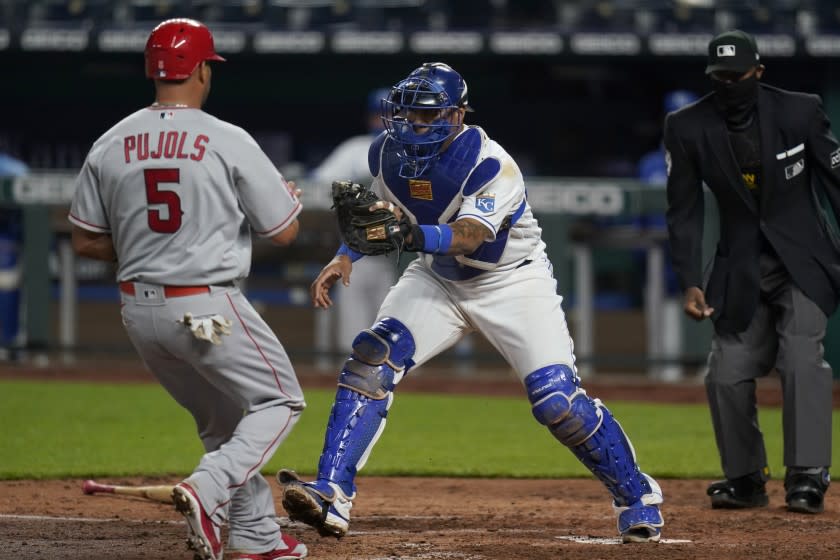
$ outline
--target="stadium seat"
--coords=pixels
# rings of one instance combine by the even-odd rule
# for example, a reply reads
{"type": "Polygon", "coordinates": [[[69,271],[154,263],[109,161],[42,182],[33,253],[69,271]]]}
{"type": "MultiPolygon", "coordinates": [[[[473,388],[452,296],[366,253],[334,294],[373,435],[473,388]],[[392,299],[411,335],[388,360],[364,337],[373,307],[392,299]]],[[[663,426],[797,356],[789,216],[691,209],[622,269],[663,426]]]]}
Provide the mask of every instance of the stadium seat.
{"type": "Polygon", "coordinates": [[[439,11],[436,2],[425,0],[355,0],[354,5],[357,20],[361,29],[372,30],[406,30],[429,29],[434,28],[434,19],[429,16],[439,11]]]}
{"type": "Polygon", "coordinates": [[[188,10],[184,9],[189,7],[186,2],[181,2],[177,0],[128,0],[124,2],[118,2],[114,9],[117,16],[114,23],[121,24],[125,24],[135,22],[157,22],[174,17],[189,17],[194,15],[188,10]]]}
{"type": "Polygon", "coordinates": [[[494,14],[496,27],[536,29],[556,26],[559,22],[558,11],[555,2],[540,0],[508,0],[503,5],[503,9],[498,11],[494,14]]]}
{"type": "Polygon", "coordinates": [[[489,27],[493,18],[492,16],[494,8],[493,3],[489,0],[479,0],[474,3],[464,2],[437,2],[433,4],[433,9],[437,12],[444,22],[444,26],[449,29],[464,30],[485,29],[489,27]]]}
{"type": "Polygon", "coordinates": [[[25,14],[25,7],[17,3],[10,0],[2,0],[0,3],[0,27],[10,28],[18,26],[25,14]]]}
{"type": "Polygon", "coordinates": [[[586,31],[631,32],[636,31],[637,23],[637,15],[640,8],[639,3],[633,0],[613,0],[607,1],[588,2],[581,14],[578,24],[579,28],[586,31]]]}
{"type": "Polygon", "coordinates": [[[259,0],[193,0],[192,7],[195,18],[206,23],[228,23],[236,25],[253,24],[265,24],[263,2],[259,0]]]}
{"type": "Polygon", "coordinates": [[[751,5],[740,5],[729,8],[721,8],[718,12],[719,22],[721,14],[725,14],[732,23],[725,27],[734,27],[753,34],[772,33],[781,30],[791,31],[794,27],[796,15],[795,10],[784,10],[780,8],[766,5],[753,4],[751,5]]]}
{"type": "Polygon", "coordinates": [[[832,34],[840,32],[840,6],[834,1],[824,0],[815,2],[814,12],[816,16],[817,28],[820,33],[832,34]]]}
{"type": "Polygon", "coordinates": [[[43,23],[77,25],[84,22],[91,25],[105,17],[110,18],[109,10],[111,3],[104,0],[39,0],[26,3],[26,23],[30,25],[43,23]]]}
{"type": "Polygon", "coordinates": [[[331,28],[349,27],[357,27],[354,16],[355,10],[352,2],[337,2],[325,0],[268,0],[266,7],[266,12],[274,25],[293,30],[303,30],[310,29],[323,30],[331,28]]]}
{"type": "Polygon", "coordinates": [[[666,6],[657,6],[654,10],[658,15],[657,20],[656,31],[667,33],[714,33],[716,26],[715,8],[707,6],[693,6],[685,4],[676,3],[666,6]]]}

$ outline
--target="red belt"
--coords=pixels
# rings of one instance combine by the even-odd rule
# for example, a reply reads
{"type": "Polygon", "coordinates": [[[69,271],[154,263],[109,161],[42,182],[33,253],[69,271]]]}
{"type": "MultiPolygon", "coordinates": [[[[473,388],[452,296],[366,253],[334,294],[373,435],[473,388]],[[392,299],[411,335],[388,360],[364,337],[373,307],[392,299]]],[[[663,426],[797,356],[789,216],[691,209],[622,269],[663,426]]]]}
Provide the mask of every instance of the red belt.
{"type": "MultiPolygon", "coordinates": [[[[210,293],[210,287],[206,285],[201,286],[164,286],[164,296],[168,298],[197,295],[206,293],[210,293]]],[[[135,286],[133,282],[120,282],[120,291],[128,295],[135,296],[135,286]]]]}

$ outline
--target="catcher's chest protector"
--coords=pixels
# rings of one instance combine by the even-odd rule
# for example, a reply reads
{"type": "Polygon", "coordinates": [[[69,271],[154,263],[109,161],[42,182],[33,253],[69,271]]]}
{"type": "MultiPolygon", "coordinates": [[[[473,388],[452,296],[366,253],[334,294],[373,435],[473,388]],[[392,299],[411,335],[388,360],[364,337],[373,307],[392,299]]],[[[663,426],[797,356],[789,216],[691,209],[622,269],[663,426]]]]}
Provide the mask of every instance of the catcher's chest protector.
{"type": "Polygon", "coordinates": [[[407,179],[399,176],[400,162],[396,154],[396,147],[393,142],[385,140],[382,150],[382,174],[387,187],[398,199],[417,219],[419,224],[437,224],[445,210],[450,206],[454,198],[460,196],[462,185],[477,162],[481,147],[481,133],[476,129],[468,129],[455,140],[428,172],[415,179],[407,179]]]}

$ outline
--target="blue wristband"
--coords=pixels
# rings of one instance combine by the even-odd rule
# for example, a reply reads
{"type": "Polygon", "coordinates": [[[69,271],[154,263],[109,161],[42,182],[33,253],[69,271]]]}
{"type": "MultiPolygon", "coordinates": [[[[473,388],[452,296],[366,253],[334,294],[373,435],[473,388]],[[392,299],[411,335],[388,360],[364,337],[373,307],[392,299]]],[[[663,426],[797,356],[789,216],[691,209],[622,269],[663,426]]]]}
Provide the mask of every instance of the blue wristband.
{"type": "Polygon", "coordinates": [[[343,242],[337,251],[336,256],[344,255],[348,256],[351,260],[351,262],[355,262],[362,258],[364,255],[353,250],[347,247],[343,242]]]}
{"type": "Polygon", "coordinates": [[[423,231],[424,241],[423,252],[441,255],[445,255],[451,246],[452,240],[452,230],[449,225],[444,224],[440,225],[422,225],[418,227],[423,231]]]}

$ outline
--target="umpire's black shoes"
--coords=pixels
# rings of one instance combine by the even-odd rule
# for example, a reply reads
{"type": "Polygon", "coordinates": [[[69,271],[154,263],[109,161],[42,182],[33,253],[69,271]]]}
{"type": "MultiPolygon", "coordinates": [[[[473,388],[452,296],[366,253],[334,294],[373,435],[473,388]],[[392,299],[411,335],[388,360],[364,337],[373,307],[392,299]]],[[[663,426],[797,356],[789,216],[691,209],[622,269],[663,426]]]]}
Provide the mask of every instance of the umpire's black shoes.
{"type": "Polygon", "coordinates": [[[827,469],[823,468],[805,469],[790,468],[786,474],[784,484],[786,496],[787,509],[792,512],[816,514],[824,510],[824,495],[830,483],[830,477],[827,469]]]}
{"type": "Polygon", "coordinates": [[[713,482],[706,490],[711,499],[712,508],[721,508],[736,509],[762,507],[768,505],[768,497],[765,490],[766,477],[762,472],[758,471],[741,477],[713,482]]]}

